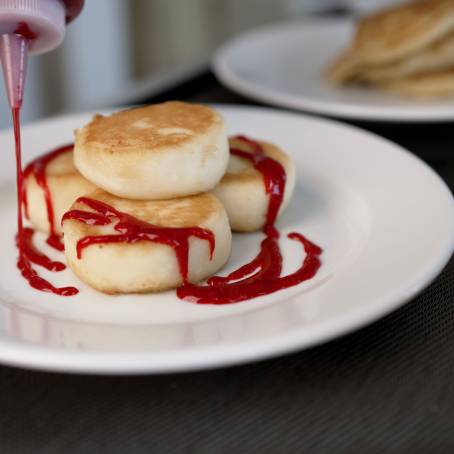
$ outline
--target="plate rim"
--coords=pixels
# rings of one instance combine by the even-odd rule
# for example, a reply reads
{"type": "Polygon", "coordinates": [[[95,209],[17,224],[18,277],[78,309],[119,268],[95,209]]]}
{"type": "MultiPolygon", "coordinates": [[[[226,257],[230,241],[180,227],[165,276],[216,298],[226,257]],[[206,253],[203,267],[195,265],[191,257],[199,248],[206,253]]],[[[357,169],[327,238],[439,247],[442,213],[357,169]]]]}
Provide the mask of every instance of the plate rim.
{"type": "Polygon", "coordinates": [[[414,109],[410,106],[388,107],[383,108],[362,106],[357,104],[339,103],[332,103],[322,100],[313,100],[302,97],[297,97],[270,89],[253,83],[240,77],[233,71],[228,62],[228,53],[244,41],[255,35],[278,31],[304,25],[315,26],[319,24],[351,25],[355,21],[351,15],[342,17],[318,17],[286,20],[264,25],[244,31],[232,37],[217,49],[211,60],[211,68],[218,80],[228,88],[247,98],[277,107],[295,110],[303,113],[321,115],[341,119],[378,122],[432,123],[437,122],[448,122],[454,120],[454,97],[451,109],[437,111],[430,108],[426,110],[414,109]]]}
{"type": "MultiPolygon", "coordinates": [[[[309,336],[303,329],[301,333],[295,330],[270,337],[272,343],[264,343],[262,339],[247,341],[248,349],[237,348],[244,343],[197,347],[189,353],[181,349],[175,351],[152,353],[146,351],[136,352],[77,351],[54,347],[45,347],[22,341],[0,338],[0,363],[39,370],[91,374],[114,374],[118,375],[155,374],[201,370],[237,365],[266,359],[312,347],[329,341],[357,330],[383,317],[415,297],[435,279],[448,262],[454,250],[454,233],[450,242],[438,259],[417,283],[399,291],[397,295],[391,294],[379,304],[357,308],[332,320],[319,322],[316,332],[312,329],[309,336]]],[[[250,113],[267,113],[306,119],[324,124],[336,126],[353,133],[377,139],[409,158],[417,161],[436,180],[438,185],[454,202],[454,198],[448,186],[436,172],[420,158],[401,146],[387,139],[358,127],[335,120],[315,117],[307,114],[287,112],[272,108],[241,105],[219,104],[211,104],[213,107],[232,111],[239,110],[250,113]]],[[[30,125],[42,124],[76,116],[92,114],[89,111],[43,119],[30,125]]],[[[454,224],[454,209],[450,220],[454,224]]]]}

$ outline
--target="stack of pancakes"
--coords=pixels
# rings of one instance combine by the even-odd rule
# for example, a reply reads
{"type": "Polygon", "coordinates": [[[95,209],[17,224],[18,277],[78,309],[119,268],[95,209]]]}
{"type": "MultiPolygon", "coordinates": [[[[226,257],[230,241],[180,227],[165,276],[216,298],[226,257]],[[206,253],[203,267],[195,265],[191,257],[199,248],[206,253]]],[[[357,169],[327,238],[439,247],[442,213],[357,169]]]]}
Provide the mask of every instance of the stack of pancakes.
{"type": "MultiPolygon", "coordinates": [[[[113,225],[88,225],[75,219],[65,219],[61,225],[62,216],[69,209],[92,211],[89,207],[76,201],[78,197],[84,196],[107,204],[115,209],[155,226],[176,228],[197,227],[211,231],[215,239],[214,253],[211,258],[208,241],[195,237],[189,238],[189,281],[198,282],[213,274],[227,262],[231,249],[231,230],[252,231],[260,229],[265,223],[269,197],[266,193],[262,177],[249,160],[230,155],[224,120],[216,111],[206,106],[177,102],[169,102],[115,113],[109,116],[96,115],[87,125],[76,131],[74,151],[62,155],[51,162],[46,170],[47,183],[54,206],[54,223],[57,233],[64,235],[65,252],[69,266],[81,280],[104,293],[127,293],[159,291],[182,285],[182,277],[174,249],[168,245],[147,241],[128,243],[100,243],[86,248],[81,256],[77,257],[77,243],[86,236],[115,235],[113,225]]],[[[29,219],[36,228],[48,234],[50,229],[43,192],[31,174],[25,183],[29,205],[29,219]]],[[[290,158],[277,147],[268,143],[260,142],[266,154],[282,164],[287,174],[287,181],[282,209],[287,205],[293,191],[295,180],[294,168],[290,158]]],[[[233,145],[247,152],[252,152],[247,143],[232,139],[233,145]]]]}
{"type": "Polygon", "coordinates": [[[355,83],[365,84],[411,96],[442,96],[454,94],[454,0],[422,0],[411,2],[362,19],[358,23],[356,33],[350,46],[334,63],[328,70],[327,76],[332,83],[340,85],[355,83]]]}

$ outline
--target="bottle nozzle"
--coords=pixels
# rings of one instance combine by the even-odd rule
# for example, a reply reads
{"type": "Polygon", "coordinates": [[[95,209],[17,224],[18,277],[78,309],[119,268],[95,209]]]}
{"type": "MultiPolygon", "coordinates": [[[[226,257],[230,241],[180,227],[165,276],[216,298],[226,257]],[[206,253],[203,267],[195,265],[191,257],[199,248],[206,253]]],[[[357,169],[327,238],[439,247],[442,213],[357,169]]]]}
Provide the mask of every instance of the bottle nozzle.
{"type": "Polygon", "coordinates": [[[8,97],[11,108],[20,108],[22,104],[25,82],[28,53],[29,40],[22,35],[14,34],[4,34],[0,36],[0,58],[2,65],[5,84],[8,97]]]}

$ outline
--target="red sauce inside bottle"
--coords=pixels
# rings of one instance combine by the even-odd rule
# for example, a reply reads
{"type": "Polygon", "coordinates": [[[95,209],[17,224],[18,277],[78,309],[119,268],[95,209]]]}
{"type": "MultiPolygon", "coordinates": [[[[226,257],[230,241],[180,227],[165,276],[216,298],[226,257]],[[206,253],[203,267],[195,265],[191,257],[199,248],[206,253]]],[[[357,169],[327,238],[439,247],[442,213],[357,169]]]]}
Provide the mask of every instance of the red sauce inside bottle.
{"type": "Polygon", "coordinates": [[[138,219],[126,213],[119,211],[105,203],[85,197],[80,197],[77,202],[86,206],[95,211],[91,212],[76,209],[67,212],[63,217],[62,222],[69,219],[73,219],[88,225],[105,225],[114,224],[114,230],[119,234],[88,236],[80,239],[77,244],[77,258],[81,258],[83,249],[95,244],[122,243],[135,243],[139,241],[148,241],[167,245],[174,248],[183,282],[187,283],[188,275],[189,241],[191,236],[208,241],[212,258],[215,246],[215,239],[212,231],[197,227],[187,227],[177,228],[156,226],[138,219]]]}
{"type": "Polygon", "coordinates": [[[266,192],[269,196],[269,201],[264,229],[265,238],[261,243],[260,252],[253,260],[223,278],[217,276],[210,278],[205,286],[187,283],[177,289],[177,294],[180,298],[201,304],[231,304],[276,292],[276,291],[296,285],[313,277],[321,265],[320,257],[322,249],[298,233],[290,233],[288,237],[302,244],[306,254],[301,266],[295,272],[285,276],[281,276],[282,266],[282,256],[279,245],[279,232],[274,226],[284,196],[286,179],[285,169],[279,162],[267,156],[260,144],[243,136],[239,136],[235,138],[250,146],[250,152],[234,148],[230,150],[232,154],[251,161],[256,169],[262,174],[266,192]]]}
{"type": "Polygon", "coordinates": [[[30,42],[38,37],[37,33],[36,33],[30,29],[29,25],[25,22],[19,22],[17,25],[16,29],[14,30],[14,34],[20,35],[29,40],[30,42]]]}

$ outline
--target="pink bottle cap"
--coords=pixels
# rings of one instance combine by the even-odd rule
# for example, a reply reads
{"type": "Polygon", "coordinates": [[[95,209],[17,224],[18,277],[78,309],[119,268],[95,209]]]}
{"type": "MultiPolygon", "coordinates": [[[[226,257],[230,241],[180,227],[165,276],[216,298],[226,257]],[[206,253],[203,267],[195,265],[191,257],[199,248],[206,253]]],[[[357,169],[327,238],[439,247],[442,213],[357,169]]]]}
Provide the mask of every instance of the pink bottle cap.
{"type": "Polygon", "coordinates": [[[21,34],[26,38],[30,39],[29,50],[30,54],[37,54],[46,52],[51,50],[58,46],[63,41],[65,33],[65,5],[59,0],[0,0],[0,35],[9,34],[21,34]]]}
{"type": "Polygon", "coordinates": [[[46,52],[58,46],[64,38],[65,32],[65,5],[59,0],[0,0],[0,57],[2,64],[5,83],[11,108],[19,108],[22,104],[28,54],[36,54],[46,52]]]}

